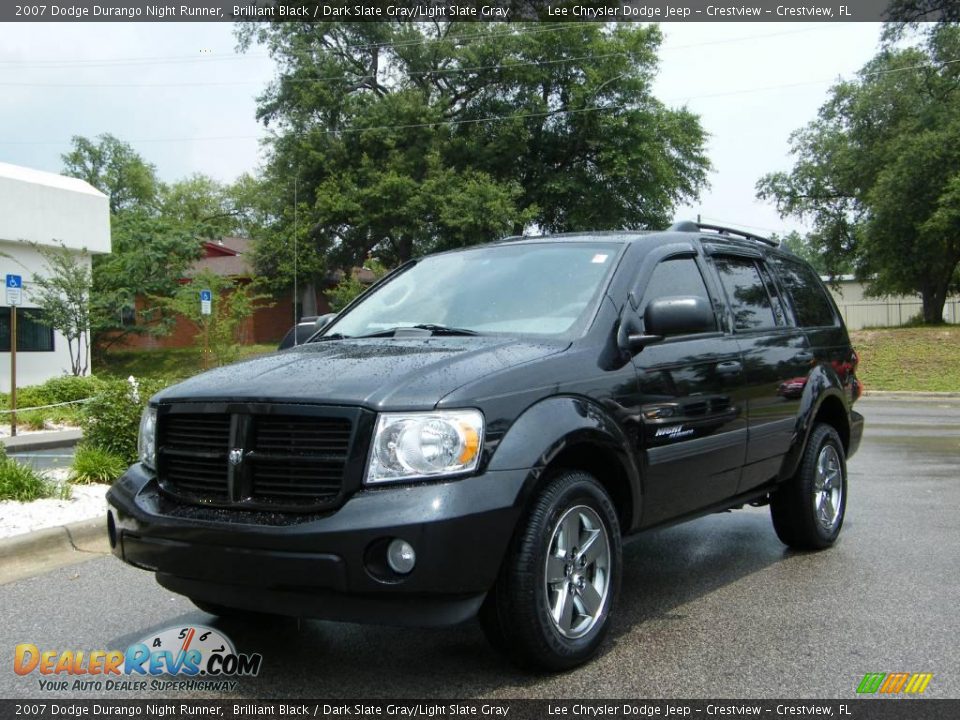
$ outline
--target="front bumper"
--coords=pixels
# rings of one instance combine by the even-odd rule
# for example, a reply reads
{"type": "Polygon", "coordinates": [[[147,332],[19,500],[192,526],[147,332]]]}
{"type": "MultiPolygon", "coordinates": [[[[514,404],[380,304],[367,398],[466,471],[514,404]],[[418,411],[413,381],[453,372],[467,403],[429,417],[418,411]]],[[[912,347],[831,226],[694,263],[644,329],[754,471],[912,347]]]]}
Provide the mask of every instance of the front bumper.
{"type": "Polygon", "coordinates": [[[153,571],[161,585],[196,600],[254,611],[346,621],[417,625],[449,625],[473,617],[494,582],[518,519],[526,470],[494,472],[458,480],[361,491],[334,512],[316,517],[208,509],[173,504],[159,492],[155,476],[136,464],[108,491],[108,529],[113,553],[131,565],[153,571]],[[410,575],[393,574],[382,560],[387,543],[395,537],[408,541],[416,551],[417,563],[410,575]]]}

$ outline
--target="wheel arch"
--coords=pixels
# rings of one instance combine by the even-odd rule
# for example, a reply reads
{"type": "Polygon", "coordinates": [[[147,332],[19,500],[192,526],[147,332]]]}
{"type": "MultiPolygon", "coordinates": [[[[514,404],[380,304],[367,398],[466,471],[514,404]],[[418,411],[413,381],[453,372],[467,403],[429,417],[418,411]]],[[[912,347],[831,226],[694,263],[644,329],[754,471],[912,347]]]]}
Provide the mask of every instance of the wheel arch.
{"type": "Polygon", "coordinates": [[[613,499],[623,533],[629,532],[639,519],[642,488],[638,466],[632,451],[627,431],[599,404],[587,398],[576,396],[561,396],[546,399],[528,408],[511,426],[494,450],[488,466],[489,470],[530,469],[518,502],[525,507],[536,497],[539,489],[548,481],[555,470],[562,468],[580,470],[592,474],[613,499]]]}
{"type": "Polygon", "coordinates": [[[846,455],[850,449],[851,433],[849,417],[849,407],[839,379],[831,369],[820,366],[812,371],[805,386],[794,441],[784,459],[781,469],[780,478],[785,479],[792,477],[800,463],[814,425],[822,422],[830,425],[835,429],[840,437],[846,455]]]}

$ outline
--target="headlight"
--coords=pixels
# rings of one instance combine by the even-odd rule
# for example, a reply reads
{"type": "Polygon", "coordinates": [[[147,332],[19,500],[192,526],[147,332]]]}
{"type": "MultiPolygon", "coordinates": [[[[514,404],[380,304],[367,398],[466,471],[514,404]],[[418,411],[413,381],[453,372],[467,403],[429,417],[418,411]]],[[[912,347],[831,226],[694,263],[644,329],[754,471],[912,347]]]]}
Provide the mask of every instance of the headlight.
{"type": "Polygon", "coordinates": [[[156,421],[157,413],[155,408],[147,407],[144,411],[141,419],[138,440],[138,453],[140,461],[146,466],[152,469],[156,468],[156,445],[155,441],[156,433],[156,421]]]}
{"type": "Polygon", "coordinates": [[[476,469],[479,460],[483,434],[483,415],[477,410],[442,410],[438,411],[411,413],[383,413],[378,418],[366,479],[367,484],[425,478],[468,472],[476,469]]]}

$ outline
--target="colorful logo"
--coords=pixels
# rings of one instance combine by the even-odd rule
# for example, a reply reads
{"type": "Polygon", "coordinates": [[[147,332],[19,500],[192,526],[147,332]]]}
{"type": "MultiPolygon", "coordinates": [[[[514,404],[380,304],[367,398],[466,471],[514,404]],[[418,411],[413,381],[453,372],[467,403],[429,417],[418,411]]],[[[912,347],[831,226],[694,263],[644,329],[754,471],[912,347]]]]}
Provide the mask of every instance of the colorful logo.
{"type": "Polygon", "coordinates": [[[897,673],[867,673],[861,681],[856,690],[856,694],[898,694],[902,693],[911,694],[923,694],[933,677],[932,673],[915,673],[899,672],[897,673]]]}
{"type": "Polygon", "coordinates": [[[130,645],[126,650],[41,650],[37,645],[29,643],[18,644],[15,649],[14,670],[19,675],[28,675],[35,672],[45,676],[58,675],[119,675],[152,677],[163,676],[211,676],[216,677],[255,676],[259,673],[263,655],[238,653],[230,639],[220,631],[206,626],[191,625],[184,627],[170,627],[130,645]]]}

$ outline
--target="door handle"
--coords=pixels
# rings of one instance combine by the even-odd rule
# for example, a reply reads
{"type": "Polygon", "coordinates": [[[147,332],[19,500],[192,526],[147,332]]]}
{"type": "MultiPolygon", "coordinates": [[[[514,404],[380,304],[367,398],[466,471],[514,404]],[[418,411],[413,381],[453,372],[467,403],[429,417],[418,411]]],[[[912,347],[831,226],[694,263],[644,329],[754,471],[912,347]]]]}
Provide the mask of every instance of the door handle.
{"type": "Polygon", "coordinates": [[[802,362],[808,362],[814,360],[814,354],[809,351],[799,351],[794,357],[795,360],[802,362]]]}
{"type": "Polygon", "coordinates": [[[727,361],[716,364],[716,368],[717,372],[722,375],[734,375],[739,374],[742,370],[742,364],[738,361],[727,361]]]}

